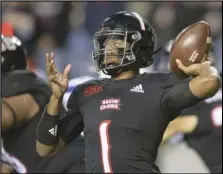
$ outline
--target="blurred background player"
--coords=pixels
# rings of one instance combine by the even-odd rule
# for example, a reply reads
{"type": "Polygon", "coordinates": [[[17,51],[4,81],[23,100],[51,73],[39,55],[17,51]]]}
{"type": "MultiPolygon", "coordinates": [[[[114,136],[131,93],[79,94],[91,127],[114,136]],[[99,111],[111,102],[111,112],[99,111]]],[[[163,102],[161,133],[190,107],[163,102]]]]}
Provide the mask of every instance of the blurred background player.
{"type": "Polygon", "coordinates": [[[165,133],[164,134],[163,141],[167,140],[178,133],[185,133],[184,139],[187,143],[189,147],[194,149],[201,157],[207,166],[211,173],[221,173],[222,171],[222,112],[222,92],[220,89],[216,95],[196,105],[191,108],[184,110],[180,115],[180,116],[170,123],[165,133]]]}
{"type": "MultiPolygon", "coordinates": [[[[16,36],[10,36],[6,37],[2,35],[2,77],[2,113],[3,111],[2,120],[2,128],[4,141],[2,143],[2,158],[3,164],[2,169],[3,173],[13,172],[14,170],[19,173],[34,172],[41,172],[43,171],[48,173],[61,172],[66,172],[69,168],[73,168],[72,172],[76,173],[80,172],[84,172],[84,141],[82,136],[78,138],[72,143],[72,148],[67,147],[53,158],[46,158],[44,159],[35,153],[35,144],[33,147],[33,140],[31,137],[35,136],[38,123],[45,104],[48,103],[51,91],[47,84],[27,69],[26,62],[26,54],[21,42],[16,36]],[[64,158],[70,159],[65,161],[64,158]],[[23,153],[25,149],[27,153],[23,153]],[[34,109],[34,114],[31,113],[34,109]],[[32,99],[35,100],[31,103],[32,99]]],[[[60,112],[63,113],[63,108],[60,112]]]]}
{"type": "MultiPolygon", "coordinates": [[[[51,95],[51,91],[48,85],[42,80],[28,70],[26,61],[27,61],[25,49],[23,47],[22,42],[18,38],[14,36],[10,36],[6,37],[1,34],[1,79],[2,85],[1,87],[2,91],[1,95],[2,99],[2,119],[1,125],[3,142],[6,153],[2,153],[3,158],[5,154],[7,157],[1,159],[7,159],[10,163],[10,156],[12,156],[22,163],[24,168],[29,172],[35,171],[35,169],[38,164],[42,159],[35,151],[35,140],[36,128],[46,104],[49,102],[49,96],[51,95]]],[[[4,171],[4,162],[2,168],[4,171]]],[[[16,167],[15,170],[20,171],[16,167]]],[[[13,167],[11,171],[13,171],[13,167]]]]}
{"type": "MultiPolygon", "coordinates": [[[[192,148],[197,151],[197,152],[202,158],[204,162],[208,167],[211,173],[221,173],[222,169],[222,140],[221,142],[222,136],[222,89],[220,88],[218,92],[211,98],[207,99],[192,107],[184,110],[180,115],[180,116],[171,122],[170,123],[165,132],[163,138],[163,143],[173,137],[182,133],[185,134],[183,140],[185,140],[190,148],[192,148]]],[[[172,45],[172,39],[166,46],[164,51],[167,59],[169,55],[170,49],[172,45]]],[[[216,66],[214,57],[210,54],[209,58],[214,66],[215,64],[216,66]]],[[[169,67],[167,61],[166,70],[163,66],[163,71],[168,71],[169,67]]]]}

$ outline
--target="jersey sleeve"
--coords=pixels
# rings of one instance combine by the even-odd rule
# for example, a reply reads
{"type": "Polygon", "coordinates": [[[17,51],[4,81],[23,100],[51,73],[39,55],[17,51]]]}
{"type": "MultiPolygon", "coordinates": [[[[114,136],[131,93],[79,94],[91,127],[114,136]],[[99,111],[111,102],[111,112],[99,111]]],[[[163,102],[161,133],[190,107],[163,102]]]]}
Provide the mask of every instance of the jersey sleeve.
{"type": "Polygon", "coordinates": [[[71,94],[68,101],[67,106],[67,110],[64,116],[60,119],[59,126],[59,133],[61,137],[65,142],[67,144],[76,138],[83,130],[84,126],[83,121],[83,117],[79,110],[79,102],[78,97],[79,89],[81,88],[76,87],[71,94]]]}
{"type": "Polygon", "coordinates": [[[168,118],[168,121],[170,121],[176,118],[180,113],[183,109],[187,108],[196,104],[200,102],[202,100],[194,96],[194,95],[191,91],[189,85],[190,80],[180,80],[175,77],[176,76],[170,75],[165,85],[162,93],[161,98],[160,106],[161,114],[168,118]]]}

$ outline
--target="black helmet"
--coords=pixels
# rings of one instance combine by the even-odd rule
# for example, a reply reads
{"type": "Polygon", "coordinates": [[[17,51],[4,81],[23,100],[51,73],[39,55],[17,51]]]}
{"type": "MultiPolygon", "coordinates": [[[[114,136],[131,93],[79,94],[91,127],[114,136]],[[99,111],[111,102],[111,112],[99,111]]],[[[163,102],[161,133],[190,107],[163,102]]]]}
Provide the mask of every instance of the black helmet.
{"type": "Polygon", "coordinates": [[[143,68],[149,66],[154,62],[152,57],[154,53],[155,45],[155,33],[153,29],[149,23],[138,14],[134,12],[129,12],[123,11],[115,14],[105,20],[102,24],[99,31],[94,34],[93,38],[94,48],[93,55],[93,59],[95,66],[98,71],[103,70],[104,73],[109,74],[108,71],[110,70],[114,71],[119,71],[124,68],[127,67],[143,68]],[[105,43],[107,39],[116,39],[125,41],[122,47],[118,47],[115,56],[119,58],[119,62],[108,64],[105,63],[106,56],[114,56],[114,53],[108,52],[105,47],[105,43]]]}
{"type": "Polygon", "coordinates": [[[23,48],[22,43],[18,38],[14,36],[10,37],[2,35],[1,36],[1,70],[2,74],[17,69],[26,69],[27,65],[26,52],[27,51],[23,48]]]}

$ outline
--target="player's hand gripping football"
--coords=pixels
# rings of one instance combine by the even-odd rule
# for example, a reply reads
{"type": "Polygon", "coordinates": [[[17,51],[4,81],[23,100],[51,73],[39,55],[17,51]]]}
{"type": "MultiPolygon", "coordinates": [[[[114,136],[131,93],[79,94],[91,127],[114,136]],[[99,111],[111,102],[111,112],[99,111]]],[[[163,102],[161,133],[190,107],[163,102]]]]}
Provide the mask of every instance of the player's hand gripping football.
{"type": "Polygon", "coordinates": [[[71,65],[70,64],[65,67],[63,74],[60,73],[56,67],[54,59],[54,53],[48,54],[47,52],[46,57],[46,65],[48,80],[52,90],[53,96],[59,99],[62,98],[68,87],[68,80],[69,73],[71,69],[71,65]]]}
{"type": "Polygon", "coordinates": [[[194,77],[201,75],[201,73],[204,74],[203,72],[204,72],[208,69],[210,68],[211,62],[209,61],[205,61],[201,63],[199,63],[193,64],[187,67],[183,65],[183,63],[178,59],[176,59],[176,62],[178,66],[178,68],[182,70],[185,74],[190,76],[190,75],[194,77]]]}

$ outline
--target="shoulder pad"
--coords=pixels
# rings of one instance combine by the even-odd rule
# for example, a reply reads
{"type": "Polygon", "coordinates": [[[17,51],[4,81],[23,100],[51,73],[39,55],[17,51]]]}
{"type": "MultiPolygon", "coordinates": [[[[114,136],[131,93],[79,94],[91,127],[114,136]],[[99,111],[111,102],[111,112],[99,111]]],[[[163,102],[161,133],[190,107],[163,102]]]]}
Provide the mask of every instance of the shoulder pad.
{"type": "Polygon", "coordinates": [[[33,73],[26,70],[18,70],[7,73],[3,78],[2,81],[2,97],[8,97],[25,93],[39,92],[43,92],[50,95],[50,91],[51,91],[48,85],[44,81],[39,78],[33,73]]]}
{"type": "Polygon", "coordinates": [[[94,77],[86,76],[82,76],[80,77],[74,78],[70,80],[68,85],[68,89],[64,95],[63,100],[63,104],[66,109],[68,108],[66,107],[67,105],[68,100],[71,94],[74,90],[75,89],[79,91],[80,90],[86,85],[90,84],[96,80],[92,78],[94,77]],[[76,89],[77,88],[79,89],[76,89]]]}

